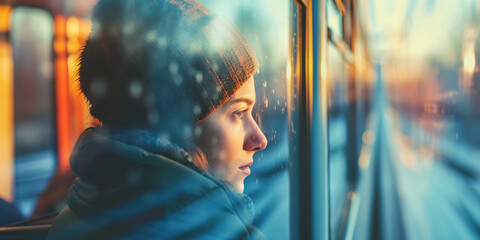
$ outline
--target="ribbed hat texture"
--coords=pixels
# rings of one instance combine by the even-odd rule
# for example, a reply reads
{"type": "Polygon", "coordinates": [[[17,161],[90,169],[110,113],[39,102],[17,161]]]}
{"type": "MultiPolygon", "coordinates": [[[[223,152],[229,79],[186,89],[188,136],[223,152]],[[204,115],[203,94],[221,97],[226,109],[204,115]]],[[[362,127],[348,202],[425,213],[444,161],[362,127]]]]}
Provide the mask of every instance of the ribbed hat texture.
{"type": "MultiPolygon", "coordinates": [[[[235,26],[231,24],[229,20],[220,16],[215,16],[206,8],[198,2],[191,0],[182,1],[172,0],[171,3],[178,6],[181,10],[185,18],[190,18],[194,24],[198,26],[201,30],[201,34],[196,35],[197,39],[192,39],[193,44],[200,43],[206,43],[203,48],[195,49],[201,58],[204,68],[208,73],[204,80],[197,85],[199,91],[201,89],[208,94],[202,94],[200,114],[196,114],[196,123],[201,121],[223,104],[236,92],[241,85],[253,75],[258,67],[258,63],[252,50],[244,38],[235,26]],[[207,18],[210,20],[206,24],[202,22],[202,18],[207,18]]],[[[184,42],[188,44],[182,46],[186,52],[192,47],[192,43],[184,42]]]]}
{"type": "Polygon", "coordinates": [[[80,61],[79,80],[80,88],[91,105],[90,111],[92,115],[102,121],[122,124],[137,123],[149,125],[161,124],[188,119],[193,124],[199,123],[226,102],[241,87],[243,83],[254,75],[258,67],[258,63],[252,50],[237,28],[226,19],[213,13],[197,1],[189,0],[100,0],[94,10],[92,31],[83,50],[80,61]]]}

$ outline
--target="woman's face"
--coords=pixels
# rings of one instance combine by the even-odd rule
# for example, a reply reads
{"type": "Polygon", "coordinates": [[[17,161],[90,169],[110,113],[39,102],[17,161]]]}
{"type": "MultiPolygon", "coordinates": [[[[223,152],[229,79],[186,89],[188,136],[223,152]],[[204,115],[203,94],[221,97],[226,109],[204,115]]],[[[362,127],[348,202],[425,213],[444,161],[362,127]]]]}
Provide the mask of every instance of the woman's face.
{"type": "Polygon", "coordinates": [[[197,127],[201,132],[200,136],[197,140],[197,144],[203,151],[208,161],[210,173],[219,179],[228,182],[237,192],[242,193],[244,189],[244,180],[250,173],[250,167],[253,163],[253,154],[256,152],[265,148],[267,144],[267,140],[252,116],[252,109],[256,99],[254,81],[252,77],[242,85],[242,86],[228,101],[199,124],[197,127]]]}

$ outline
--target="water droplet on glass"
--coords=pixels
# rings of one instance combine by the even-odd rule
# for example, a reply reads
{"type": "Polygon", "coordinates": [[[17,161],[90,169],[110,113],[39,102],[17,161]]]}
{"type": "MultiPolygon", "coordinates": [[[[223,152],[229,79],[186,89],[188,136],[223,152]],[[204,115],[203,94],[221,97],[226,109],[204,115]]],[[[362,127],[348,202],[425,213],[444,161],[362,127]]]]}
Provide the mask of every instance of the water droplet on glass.
{"type": "Polygon", "coordinates": [[[163,36],[162,36],[158,38],[157,43],[160,48],[164,48],[167,47],[168,43],[168,41],[167,37],[163,36]]]}
{"type": "Polygon", "coordinates": [[[129,35],[133,34],[133,30],[134,30],[133,24],[127,24],[123,29],[123,31],[125,35],[129,35]]]}
{"type": "Polygon", "coordinates": [[[181,85],[183,82],[183,77],[182,79],[181,75],[178,75],[178,74],[174,76],[174,81],[176,85],[181,85]]]}
{"type": "Polygon", "coordinates": [[[143,88],[139,81],[134,81],[130,84],[129,89],[129,94],[134,98],[139,98],[141,95],[143,91],[143,88]]]}
{"type": "Polygon", "coordinates": [[[196,72],[195,74],[195,78],[198,83],[202,83],[203,81],[203,73],[199,72],[196,72]]]}
{"type": "Polygon", "coordinates": [[[191,138],[192,134],[192,127],[190,126],[184,126],[183,130],[183,134],[184,138],[188,139],[191,138]]]}
{"type": "Polygon", "coordinates": [[[171,75],[175,75],[177,74],[179,70],[179,66],[177,62],[173,61],[172,60],[169,64],[168,68],[171,75]]]}
{"type": "Polygon", "coordinates": [[[147,33],[146,37],[146,41],[150,43],[155,41],[156,37],[156,32],[154,31],[149,31],[151,32],[147,33]]]}
{"type": "Polygon", "coordinates": [[[219,96],[219,94],[217,91],[212,94],[212,99],[214,100],[218,100],[219,96]]]}
{"type": "Polygon", "coordinates": [[[200,114],[201,111],[201,107],[199,105],[195,105],[193,109],[193,113],[196,115],[200,114]]]}
{"type": "Polygon", "coordinates": [[[214,72],[218,72],[219,68],[219,66],[215,63],[212,64],[212,69],[214,72]]]}

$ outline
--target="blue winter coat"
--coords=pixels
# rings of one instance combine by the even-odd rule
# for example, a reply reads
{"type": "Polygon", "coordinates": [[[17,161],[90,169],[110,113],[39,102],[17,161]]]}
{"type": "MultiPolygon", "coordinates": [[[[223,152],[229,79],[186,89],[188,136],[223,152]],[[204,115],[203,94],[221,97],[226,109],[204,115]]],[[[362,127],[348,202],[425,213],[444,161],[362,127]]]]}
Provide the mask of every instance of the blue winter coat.
{"type": "Polygon", "coordinates": [[[69,191],[68,205],[55,220],[48,239],[264,239],[263,235],[251,224],[253,216],[253,204],[247,196],[233,192],[226,186],[209,175],[201,172],[188,162],[188,155],[171,144],[154,153],[147,151],[151,146],[149,137],[140,137],[137,133],[134,139],[106,133],[99,128],[91,128],[84,131],[77,142],[70,158],[72,169],[80,176],[69,191]]]}

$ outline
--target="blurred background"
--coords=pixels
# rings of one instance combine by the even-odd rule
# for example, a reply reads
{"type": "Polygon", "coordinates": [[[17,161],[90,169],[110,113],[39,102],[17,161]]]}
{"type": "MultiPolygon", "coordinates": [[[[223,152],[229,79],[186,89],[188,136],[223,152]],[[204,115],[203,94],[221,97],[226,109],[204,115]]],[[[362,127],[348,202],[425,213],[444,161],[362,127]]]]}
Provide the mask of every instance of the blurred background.
{"type": "MultiPolygon", "coordinates": [[[[297,127],[309,124],[294,117],[302,111],[303,97],[313,90],[304,87],[310,79],[312,53],[316,48],[325,55],[313,68],[320,67],[325,90],[326,120],[325,145],[312,148],[327,149],[326,159],[311,159],[311,161],[327,161],[328,171],[320,172],[312,169],[310,173],[326,175],[328,205],[322,216],[328,218],[329,239],[480,239],[480,2],[476,0],[414,0],[396,1],[374,0],[319,0],[325,7],[319,16],[312,16],[312,0],[241,0],[237,1],[199,0],[215,12],[226,16],[237,26],[255,51],[260,67],[255,77],[257,94],[256,117],[269,141],[267,149],[256,154],[251,176],[246,179],[245,193],[252,197],[256,210],[255,224],[270,239],[292,239],[291,217],[299,202],[292,200],[298,186],[290,184],[296,176],[293,154],[304,149],[300,142],[291,139],[305,138],[308,143],[309,134],[302,135],[297,127]],[[309,31],[314,20],[325,21],[325,46],[318,42],[309,42],[309,31]]],[[[70,169],[68,159],[75,140],[82,131],[96,122],[88,113],[88,105],[80,94],[75,81],[79,52],[89,33],[91,9],[97,0],[0,0],[0,226],[31,218],[48,215],[54,216],[65,204],[66,192],[76,176],[70,169]]]]}
{"type": "Polygon", "coordinates": [[[381,179],[394,179],[398,192],[403,222],[404,236],[410,239],[474,239],[480,237],[480,76],[479,68],[480,40],[480,2],[473,0],[465,0],[453,2],[441,0],[421,1],[387,1],[373,0],[368,3],[369,21],[367,26],[376,73],[374,101],[376,114],[382,123],[384,144],[382,148],[389,149],[387,157],[391,159],[391,174],[386,174],[381,179]]]}

